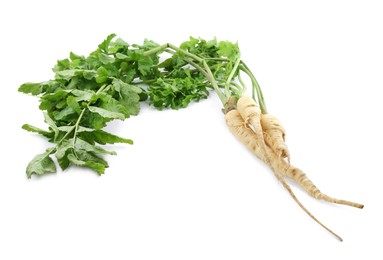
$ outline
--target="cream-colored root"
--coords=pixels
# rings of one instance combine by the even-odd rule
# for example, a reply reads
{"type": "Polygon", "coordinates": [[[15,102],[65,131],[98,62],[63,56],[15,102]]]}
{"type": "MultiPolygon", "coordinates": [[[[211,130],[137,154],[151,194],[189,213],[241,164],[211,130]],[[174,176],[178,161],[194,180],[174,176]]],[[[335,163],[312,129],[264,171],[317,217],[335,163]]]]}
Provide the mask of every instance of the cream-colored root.
{"type": "Polygon", "coordinates": [[[262,114],[260,120],[261,125],[263,132],[264,139],[267,146],[271,148],[277,155],[279,157],[288,159],[288,162],[290,162],[290,154],[287,147],[285,143],[285,130],[280,122],[275,116],[268,114],[262,114]]]}
{"type": "MultiPolygon", "coordinates": [[[[242,96],[237,102],[237,110],[240,114],[243,119],[244,119],[245,123],[250,125],[254,128],[254,132],[262,132],[262,128],[260,123],[261,117],[261,110],[259,107],[251,97],[246,96],[242,96]]],[[[261,139],[263,140],[263,136],[261,139]]]]}
{"type": "MultiPolygon", "coordinates": [[[[248,128],[252,128],[253,132],[255,133],[255,137],[263,153],[266,155],[266,145],[262,129],[261,122],[260,123],[262,113],[260,108],[252,98],[247,96],[242,96],[237,102],[237,110],[240,115],[243,119],[243,125],[248,128]]],[[[270,164],[267,156],[266,156],[264,161],[268,164],[270,164]]]]}
{"type": "MultiPolygon", "coordinates": [[[[362,208],[365,207],[361,204],[345,200],[338,199],[334,198],[322,193],[313,183],[307,176],[303,171],[296,167],[279,158],[269,147],[266,147],[267,156],[260,148],[258,144],[254,138],[249,136],[248,139],[249,144],[245,144],[248,148],[252,152],[263,161],[270,167],[284,176],[292,179],[305,189],[306,192],[315,198],[324,200],[333,203],[346,205],[351,206],[358,208],[362,208]]],[[[240,125],[243,120],[238,112],[230,112],[226,114],[226,122],[230,128],[235,128],[242,131],[242,129],[240,129],[240,125]]],[[[247,135],[254,135],[251,129],[247,129],[247,135]]]]}
{"type": "Polygon", "coordinates": [[[283,175],[292,179],[305,189],[306,192],[312,196],[318,199],[320,199],[333,203],[337,204],[341,204],[358,208],[363,209],[364,205],[357,203],[345,200],[338,199],[334,198],[322,193],[313,183],[302,170],[293,166],[285,164],[287,163],[285,162],[281,162],[279,166],[282,169],[287,169],[285,170],[281,170],[283,175]]]}
{"type": "MultiPolygon", "coordinates": [[[[244,127],[244,121],[243,119],[237,110],[232,110],[225,115],[226,123],[233,134],[251,151],[259,158],[266,162],[266,156],[261,149],[255,137],[255,133],[249,128],[244,127]]],[[[298,199],[290,187],[283,178],[283,176],[276,169],[271,163],[267,163],[272,169],[274,174],[291,196],[298,205],[316,222],[325,229],[332,234],[341,241],[343,241],[342,238],[327,227],[316,218],[298,199]]]]}

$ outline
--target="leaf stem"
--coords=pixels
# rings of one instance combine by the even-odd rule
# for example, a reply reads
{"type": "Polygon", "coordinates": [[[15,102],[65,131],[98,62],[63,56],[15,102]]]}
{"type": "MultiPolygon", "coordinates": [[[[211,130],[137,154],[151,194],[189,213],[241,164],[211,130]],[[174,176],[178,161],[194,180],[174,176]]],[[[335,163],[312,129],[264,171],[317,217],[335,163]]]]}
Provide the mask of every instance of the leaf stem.
{"type": "Polygon", "coordinates": [[[243,80],[241,76],[240,69],[238,72],[238,79],[242,87],[242,92],[241,94],[245,93],[247,89],[246,85],[243,80]]]}
{"type": "MultiPolygon", "coordinates": [[[[241,86],[237,83],[233,81],[231,81],[230,84],[231,90],[234,94],[235,95],[239,97],[243,95],[243,90],[242,86],[241,86]]],[[[218,85],[224,87],[226,86],[226,81],[222,80],[217,82],[221,83],[218,85]]],[[[231,96],[233,95],[232,93],[231,96]]]]}
{"type": "Polygon", "coordinates": [[[85,108],[83,108],[80,115],[79,116],[78,120],[77,120],[75,125],[74,128],[73,143],[73,149],[74,147],[76,142],[78,129],[79,125],[80,122],[85,112],[85,108]]]}
{"type": "Polygon", "coordinates": [[[210,69],[210,68],[206,62],[207,61],[203,60],[203,64],[208,74],[207,77],[210,82],[212,85],[217,94],[221,101],[223,105],[225,105],[229,97],[230,96],[225,96],[221,91],[218,86],[213,74],[210,69]]]}
{"type": "MultiPolygon", "coordinates": [[[[73,148],[76,142],[78,129],[78,128],[83,116],[85,112],[87,107],[90,105],[91,101],[89,101],[86,106],[86,108],[83,108],[76,122],[72,127],[60,140],[57,144],[58,145],[62,143],[72,132],[74,129],[73,142],[73,148]]],[[[107,86],[105,83],[104,85],[102,85],[96,93],[97,94],[101,93],[107,86]]]]}
{"type": "Polygon", "coordinates": [[[252,84],[252,96],[254,100],[255,98],[255,92],[257,93],[258,101],[260,108],[263,114],[267,114],[267,110],[263,95],[263,94],[259,85],[256,79],[251,71],[243,61],[241,63],[240,69],[244,72],[250,77],[252,84]]]}
{"type": "Polygon", "coordinates": [[[192,61],[193,60],[185,59],[186,63],[187,62],[194,67],[200,72],[203,74],[204,74],[205,77],[208,78],[208,73],[201,67],[197,64],[192,61]]]}
{"type": "Polygon", "coordinates": [[[235,63],[233,68],[230,73],[227,79],[225,86],[225,93],[228,98],[230,95],[229,88],[230,90],[230,83],[232,80],[234,76],[238,69],[238,67],[241,61],[240,57],[239,56],[235,63]]]}

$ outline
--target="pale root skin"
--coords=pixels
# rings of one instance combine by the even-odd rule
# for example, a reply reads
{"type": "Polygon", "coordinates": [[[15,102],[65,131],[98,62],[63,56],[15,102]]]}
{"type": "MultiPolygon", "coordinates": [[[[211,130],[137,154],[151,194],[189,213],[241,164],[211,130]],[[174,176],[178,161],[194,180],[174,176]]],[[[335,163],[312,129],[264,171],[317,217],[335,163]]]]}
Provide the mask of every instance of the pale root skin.
{"type": "MultiPolygon", "coordinates": [[[[260,120],[265,115],[258,115],[258,109],[260,111],[254,100],[249,97],[243,96],[238,101],[237,106],[237,110],[240,115],[242,121],[244,121],[243,125],[247,126],[247,121],[253,126],[252,130],[254,137],[254,144],[260,146],[256,153],[252,150],[258,157],[271,167],[272,170],[278,172],[284,176],[291,178],[304,188],[306,192],[315,198],[338,204],[342,204],[359,208],[363,208],[363,205],[358,203],[334,198],[322,193],[305,174],[302,170],[293,166],[282,159],[278,155],[272,147],[272,145],[266,145],[262,137],[262,142],[258,143],[259,138],[259,132],[263,131],[260,120]]],[[[282,125],[279,129],[284,131],[282,125]]],[[[282,134],[282,141],[284,144],[283,136],[282,134]]],[[[279,120],[277,123],[280,125],[279,120]]]]}
{"type": "Polygon", "coordinates": [[[230,110],[225,116],[225,120],[227,125],[232,133],[252,152],[271,167],[275,176],[289,193],[297,204],[315,221],[342,242],[342,238],[327,227],[318,220],[311,212],[307,210],[303,204],[299,201],[294,193],[286,182],[270,161],[266,162],[266,155],[261,149],[255,134],[253,130],[245,126],[245,122],[237,110],[230,110]]]}
{"type": "MultiPolygon", "coordinates": [[[[262,127],[260,122],[262,113],[259,107],[251,97],[246,96],[242,96],[237,102],[237,110],[243,119],[245,123],[244,124],[247,128],[251,127],[255,135],[257,142],[260,146],[260,148],[264,154],[267,155],[265,142],[263,134],[262,127]]],[[[268,161],[268,157],[266,156],[264,161],[268,164],[271,164],[268,161]]]]}
{"type": "Polygon", "coordinates": [[[234,109],[228,112],[225,116],[226,123],[230,130],[250,151],[267,164],[273,171],[278,180],[279,180],[293,198],[304,211],[319,224],[335,236],[342,241],[342,239],[336,234],[325,226],[312,215],[301,203],[296,197],[291,189],[282,176],[288,177],[294,180],[306,190],[309,194],[318,199],[322,199],[330,202],[352,206],[359,208],[363,208],[363,205],[356,203],[343,200],[339,200],[328,196],[320,192],[315,186],[301,170],[291,165],[277,155],[270,147],[266,146],[266,154],[261,148],[257,140],[257,137],[253,130],[247,127],[245,121],[237,110],[234,109]]]}
{"type": "Polygon", "coordinates": [[[267,146],[271,148],[277,155],[279,157],[283,158],[287,158],[290,163],[290,154],[287,147],[285,143],[285,130],[280,122],[275,116],[268,114],[262,114],[260,120],[261,125],[263,132],[264,139],[267,146]]]}

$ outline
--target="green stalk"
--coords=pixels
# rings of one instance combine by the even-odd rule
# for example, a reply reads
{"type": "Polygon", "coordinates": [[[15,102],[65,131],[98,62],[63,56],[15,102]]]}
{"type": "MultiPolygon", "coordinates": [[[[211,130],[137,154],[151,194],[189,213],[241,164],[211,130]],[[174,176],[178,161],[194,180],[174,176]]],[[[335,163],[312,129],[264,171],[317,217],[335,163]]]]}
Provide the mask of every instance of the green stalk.
{"type": "Polygon", "coordinates": [[[169,47],[168,44],[164,44],[162,45],[161,45],[145,52],[142,54],[145,56],[149,56],[157,53],[158,52],[162,51],[169,47]]]}
{"type": "Polygon", "coordinates": [[[210,69],[210,68],[206,62],[207,61],[203,60],[203,64],[208,74],[207,77],[208,79],[211,83],[221,101],[223,105],[225,105],[229,97],[230,96],[225,96],[221,91],[218,86],[213,74],[210,69]]]}
{"type": "Polygon", "coordinates": [[[73,149],[74,147],[76,142],[78,129],[79,125],[80,122],[85,112],[85,108],[83,108],[79,116],[78,120],[77,120],[75,125],[74,128],[73,144],[73,149]]]}
{"type": "Polygon", "coordinates": [[[230,83],[232,80],[234,76],[234,75],[236,72],[241,61],[240,57],[239,56],[235,63],[233,68],[230,73],[228,78],[227,79],[225,87],[225,93],[228,98],[230,95],[229,88],[230,90],[230,83]]]}
{"type": "Polygon", "coordinates": [[[183,59],[187,62],[194,67],[200,72],[207,78],[208,78],[208,73],[201,67],[197,64],[193,62],[194,61],[187,59],[183,59]]]}
{"type": "MultiPolygon", "coordinates": [[[[72,127],[61,139],[57,144],[58,145],[60,145],[72,132],[74,129],[73,144],[73,148],[76,142],[78,129],[78,128],[84,114],[86,110],[86,108],[83,108],[76,122],[72,127]]],[[[95,93],[98,94],[100,93],[108,86],[105,84],[100,87],[100,89],[95,93]]],[[[90,100],[87,105],[87,108],[90,104],[90,100]]]]}
{"type": "MultiPolygon", "coordinates": [[[[254,100],[258,100],[258,102],[262,111],[263,114],[267,113],[267,110],[262,91],[254,75],[246,64],[242,59],[240,62],[239,68],[249,76],[251,80],[252,84],[252,97],[254,100]]],[[[206,60],[210,60],[226,62],[230,62],[230,59],[226,58],[206,58],[206,60]]],[[[238,78],[240,82],[244,87],[243,93],[245,92],[246,88],[246,87],[240,76],[238,74],[238,78]]]]}
{"type": "Polygon", "coordinates": [[[250,77],[252,84],[252,93],[254,101],[255,99],[255,92],[257,93],[258,101],[260,108],[263,114],[267,114],[267,110],[263,95],[263,94],[259,85],[256,79],[251,71],[243,61],[241,63],[240,69],[244,72],[250,77]]]}
{"type": "MultiPolygon", "coordinates": [[[[243,90],[244,90],[242,86],[241,86],[237,83],[233,81],[231,82],[230,83],[230,88],[233,94],[231,94],[232,97],[234,93],[234,96],[238,96],[239,97],[243,95],[243,90]]],[[[217,82],[222,83],[218,85],[224,87],[226,86],[226,81],[219,81],[217,82]]]]}
{"type": "MultiPolygon", "coordinates": [[[[190,59],[188,59],[184,58],[183,60],[191,65],[200,72],[206,77],[208,77],[207,74],[207,72],[197,64],[195,63],[190,59]]],[[[170,50],[166,49],[164,51],[173,55],[177,52],[173,50],[175,48],[179,50],[182,50],[176,47],[177,46],[171,45],[174,47],[170,50]]],[[[195,58],[196,56],[198,60],[199,58],[199,57],[194,55],[195,58]]],[[[190,54],[191,53],[185,52],[186,55],[186,53],[190,54]]],[[[147,55],[145,52],[144,55],[147,55]]],[[[149,52],[152,51],[151,49],[149,52]]],[[[160,46],[161,47],[165,45],[160,46]]],[[[189,54],[188,56],[190,56],[189,54]]]]}
{"type": "Polygon", "coordinates": [[[238,74],[238,79],[242,87],[242,91],[241,95],[246,92],[247,88],[246,85],[242,79],[241,74],[239,69],[238,74]]]}

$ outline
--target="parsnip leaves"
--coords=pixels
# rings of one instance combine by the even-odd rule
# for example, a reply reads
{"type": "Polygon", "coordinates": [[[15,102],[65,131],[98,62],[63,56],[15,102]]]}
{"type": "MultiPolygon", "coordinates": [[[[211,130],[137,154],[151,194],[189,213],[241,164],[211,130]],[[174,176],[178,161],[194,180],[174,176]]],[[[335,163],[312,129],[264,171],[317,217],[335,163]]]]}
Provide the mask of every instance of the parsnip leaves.
{"type": "Polygon", "coordinates": [[[52,70],[55,74],[54,79],[38,83],[24,83],[19,88],[20,92],[40,97],[39,109],[43,111],[44,119],[48,126],[46,130],[25,123],[22,128],[30,132],[39,134],[47,138],[54,146],[43,153],[36,156],[29,164],[27,168],[27,175],[29,179],[33,174],[40,175],[57,170],[52,157],[55,156],[60,167],[64,170],[71,165],[87,167],[95,171],[99,174],[103,174],[108,165],[103,155],[115,155],[115,152],[106,150],[100,145],[120,143],[133,144],[132,140],[117,136],[102,130],[109,122],[116,119],[123,120],[139,113],[140,109],[140,101],[148,100],[149,104],[160,110],[167,108],[176,109],[187,107],[191,102],[207,98],[212,88],[223,88],[239,55],[238,45],[230,42],[219,42],[215,39],[208,41],[191,37],[189,41],[182,43],[180,47],[167,51],[172,56],[160,62],[160,54],[165,51],[160,45],[150,40],[145,40],[142,45],[136,44],[131,45],[119,38],[115,40],[116,34],[111,34],[87,57],[70,52],[69,57],[58,61],[52,70]],[[217,86],[212,86],[212,78],[208,78],[204,65],[209,66],[210,74],[218,81],[217,86]],[[206,63],[200,63],[202,58],[206,63]]]}
{"type": "Polygon", "coordinates": [[[44,119],[48,126],[48,130],[38,128],[28,124],[23,125],[23,129],[40,134],[48,138],[55,146],[36,156],[27,167],[27,175],[29,179],[33,174],[40,175],[50,172],[56,172],[56,167],[51,155],[55,155],[62,170],[68,168],[71,164],[90,168],[101,175],[109,165],[102,156],[117,154],[112,151],[108,151],[96,144],[119,143],[133,144],[131,140],[117,136],[101,130],[110,121],[115,119],[124,120],[132,115],[138,115],[140,107],[140,95],[144,90],[132,84],[133,79],[141,75],[148,77],[154,72],[152,66],[158,62],[158,55],[146,56],[141,55],[146,48],[147,43],[130,50],[128,44],[120,39],[113,41],[115,35],[111,35],[100,44],[96,50],[86,57],[70,53],[69,59],[59,60],[53,69],[55,76],[53,80],[39,83],[26,83],[20,86],[19,91],[25,93],[39,96],[40,100],[39,108],[43,111],[44,119]]]}
{"type": "Polygon", "coordinates": [[[26,171],[28,178],[29,178],[33,175],[31,174],[42,175],[47,173],[51,173],[56,172],[56,167],[54,162],[50,156],[50,154],[55,151],[52,147],[51,149],[49,149],[45,152],[34,157],[32,160],[28,165],[26,171]]]}

